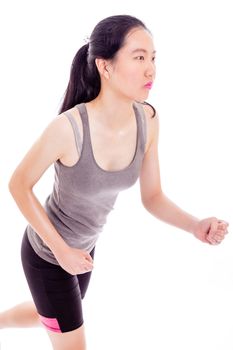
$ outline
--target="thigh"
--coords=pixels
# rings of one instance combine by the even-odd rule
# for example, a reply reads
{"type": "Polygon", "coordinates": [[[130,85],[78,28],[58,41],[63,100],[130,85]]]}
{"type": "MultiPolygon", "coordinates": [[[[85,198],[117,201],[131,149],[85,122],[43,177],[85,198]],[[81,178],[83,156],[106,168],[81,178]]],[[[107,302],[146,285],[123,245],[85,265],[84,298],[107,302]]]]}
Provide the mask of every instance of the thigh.
{"type": "MultiPolygon", "coordinates": [[[[82,300],[85,296],[90,280],[92,272],[93,271],[90,271],[82,274],[78,274],[77,277],[79,284],[81,295],[82,300]]],[[[90,253],[91,256],[94,261],[94,258],[95,246],[90,253]]]]}
{"type": "Polygon", "coordinates": [[[21,256],[24,272],[35,304],[42,323],[48,330],[60,333],[73,331],[81,326],[84,321],[83,319],[81,293],[78,278],[68,273],[58,265],[50,263],[39,257],[32,248],[25,231],[22,242],[21,251],[21,256]]]}

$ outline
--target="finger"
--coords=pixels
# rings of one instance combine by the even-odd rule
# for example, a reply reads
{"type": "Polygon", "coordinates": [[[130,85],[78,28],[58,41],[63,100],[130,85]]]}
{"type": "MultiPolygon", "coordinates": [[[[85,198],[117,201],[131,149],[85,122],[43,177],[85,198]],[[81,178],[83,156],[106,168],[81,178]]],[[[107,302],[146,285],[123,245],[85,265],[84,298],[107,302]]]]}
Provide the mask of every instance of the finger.
{"type": "Polygon", "coordinates": [[[218,228],[222,228],[226,227],[226,224],[224,223],[218,223],[218,228]]]}
{"type": "Polygon", "coordinates": [[[85,259],[90,262],[93,263],[93,260],[91,256],[87,251],[85,254],[85,259]]]}
{"type": "Polygon", "coordinates": [[[222,230],[218,229],[215,233],[215,234],[210,237],[217,238],[221,238],[225,237],[225,230],[222,230]]]}
{"type": "Polygon", "coordinates": [[[212,244],[217,244],[221,243],[221,242],[224,238],[224,236],[220,235],[216,235],[216,234],[212,236],[207,236],[207,240],[212,244]]]}
{"type": "Polygon", "coordinates": [[[209,236],[207,236],[206,239],[209,244],[213,244],[214,242],[214,241],[213,237],[209,236]]]}
{"type": "Polygon", "coordinates": [[[224,236],[217,235],[213,237],[213,240],[218,241],[222,241],[224,238],[224,236]]]}
{"type": "Polygon", "coordinates": [[[94,266],[93,265],[92,263],[88,262],[87,261],[85,265],[88,270],[92,270],[94,266]]]}
{"type": "Polygon", "coordinates": [[[217,230],[215,234],[216,235],[224,236],[226,231],[224,230],[217,230]]]}
{"type": "Polygon", "coordinates": [[[227,225],[225,223],[221,223],[219,224],[218,225],[218,229],[226,230],[227,229],[227,225]]]}
{"type": "Polygon", "coordinates": [[[208,244],[213,245],[218,245],[222,242],[220,241],[210,241],[210,243],[208,244]]]}
{"type": "Polygon", "coordinates": [[[218,229],[218,225],[219,221],[217,219],[213,218],[211,224],[210,222],[210,227],[208,233],[210,236],[214,234],[217,230],[218,229]]]}
{"type": "Polygon", "coordinates": [[[218,236],[218,234],[223,235],[225,231],[226,230],[218,226],[222,225],[220,223],[219,225],[219,220],[213,220],[213,223],[212,221],[210,229],[208,233],[208,234],[211,240],[212,239],[216,239],[214,238],[218,236]]]}
{"type": "Polygon", "coordinates": [[[228,231],[224,229],[220,230],[219,230],[215,233],[217,234],[224,235],[228,233],[228,231]]]}
{"type": "Polygon", "coordinates": [[[228,226],[229,226],[229,223],[224,220],[218,220],[218,223],[223,223],[228,226]]]}
{"type": "Polygon", "coordinates": [[[89,266],[85,264],[82,269],[82,272],[80,273],[86,273],[92,271],[93,267],[92,265],[90,266],[89,266]]]}
{"type": "Polygon", "coordinates": [[[207,237],[206,241],[208,244],[212,244],[212,241],[208,238],[207,237]]]}
{"type": "Polygon", "coordinates": [[[219,241],[223,241],[223,240],[225,237],[225,235],[223,234],[216,234],[213,238],[213,240],[219,241]]]}
{"type": "Polygon", "coordinates": [[[93,263],[92,263],[85,259],[82,264],[83,268],[89,268],[87,269],[91,268],[92,270],[93,266],[93,263]]]}
{"type": "Polygon", "coordinates": [[[217,245],[221,243],[223,241],[219,240],[215,240],[213,239],[210,241],[212,245],[217,245]]]}
{"type": "Polygon", "coordinates": [[[218,229],[216,233],[222,235],[224,235],[225,236],[228,232],[226,225],[224,225],[220,227],[219,225],[218,229]]]}

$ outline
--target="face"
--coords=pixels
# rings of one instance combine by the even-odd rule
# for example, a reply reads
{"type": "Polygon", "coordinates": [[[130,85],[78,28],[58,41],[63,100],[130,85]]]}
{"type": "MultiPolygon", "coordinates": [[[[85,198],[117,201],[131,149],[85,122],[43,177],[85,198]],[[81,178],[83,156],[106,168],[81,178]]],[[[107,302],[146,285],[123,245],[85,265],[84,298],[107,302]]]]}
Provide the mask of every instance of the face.
{"type": "Polygon", "coordinates": [[[109,87],[126,99],[135,100],[143,102],[147,99],[151,88],[155,78],[155,50],[152,38],[150,33],[144,29],[140,28],[133,28],[128,34],[125,39],[125,44],[118,52],[114,59],[107,68],[109,72],[109,77],[108,81],[109,87]]]}

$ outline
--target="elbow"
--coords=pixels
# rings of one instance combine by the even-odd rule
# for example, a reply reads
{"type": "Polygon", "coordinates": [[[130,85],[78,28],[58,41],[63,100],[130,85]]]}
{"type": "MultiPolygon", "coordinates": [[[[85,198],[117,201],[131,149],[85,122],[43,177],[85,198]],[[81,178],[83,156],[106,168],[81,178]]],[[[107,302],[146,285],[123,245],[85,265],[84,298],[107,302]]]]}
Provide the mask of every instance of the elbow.
{"type": "Polygon", "coordinates": [[[8,189],[11,194],[13,194],[16,190],[17,189],[20,187],[20,181],[19,176],[16,175],[16,172],[14,172],[11,176],[9,181],[8,184],[8,189]]]}
{"type": "Polygon", "coordinates": [[[153,205],[163,194],[162,190],[158,192],[145,199],[142,199],[142,203],[145,209],[149,211],[150,211],[151,206],[153,206],[153,205]]]}
{"type": "Polygon", "coordinates": [[[9,192],[13,195],[12,196],[18,192],[21,187],[22,189],[22,186],[20,186],[20,181],[17,181],[14,179],[12,177],[8,183],[8,188],[9,192]]]}
{"type": "Polygon", "coordinates": [[[15,179],[14,181],[13,177],[11,177],[8,183],[8,189],[11,194],[13,193],[16,186],[15,183],[15,179]]]}
{"type": "Polygon", "coordinates": [[[10,179],[8,183],[8,189],[9,191],[13,197],[17,195],[19,193],[23,191],[25,192],[27,190],[32,190],[27,186],[25,186],[23,179],[15,174],[13,174],[10,179]]]}

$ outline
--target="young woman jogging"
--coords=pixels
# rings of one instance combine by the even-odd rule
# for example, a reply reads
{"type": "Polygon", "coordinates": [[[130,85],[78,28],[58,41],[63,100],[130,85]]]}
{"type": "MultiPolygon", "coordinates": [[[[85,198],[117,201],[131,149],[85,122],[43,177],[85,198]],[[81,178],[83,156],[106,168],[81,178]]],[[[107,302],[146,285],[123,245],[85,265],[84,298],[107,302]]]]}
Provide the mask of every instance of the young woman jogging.
{"type": "Polygon", "coordinates": [[[79,49],[73,60],[68,85],[59,115],[50,122],[14,171],[9,182],[9,189],[20,210],[28,222],[22,241],[21,253],[23,267],[33,300],[16,306],[0,314],[0,327],[13,327],[44,325],[54,350],[85,350],[86,346],[82,308],[82,301],[87,290],[94,264],[94,252],[98,237],[104,226],[107,216],[113,208],[119,192],[132,186],[139,177],[142,204],[151,214],[165,222],[185,230],[204,243],[215,245],[220,243],[227,233],[228,223],[215,217],[199,219],[183,211],[166,197],[161,187],[158,154],[159,119],[154,107],[145,102],[155,79],[156,68],[155,63],[156,52],[151,34],[142,21],[126,14],[105,18],[96,25],[87,43],[79,49]],[[55,174],[53,190],[42,206],[34,194],[33,187],[51,164],[54,164],[55,174]]]}

